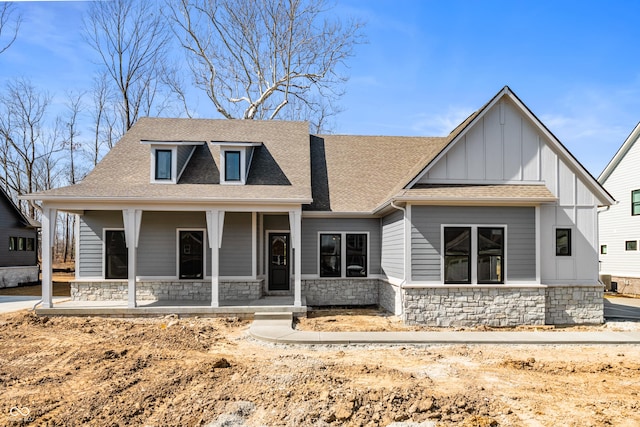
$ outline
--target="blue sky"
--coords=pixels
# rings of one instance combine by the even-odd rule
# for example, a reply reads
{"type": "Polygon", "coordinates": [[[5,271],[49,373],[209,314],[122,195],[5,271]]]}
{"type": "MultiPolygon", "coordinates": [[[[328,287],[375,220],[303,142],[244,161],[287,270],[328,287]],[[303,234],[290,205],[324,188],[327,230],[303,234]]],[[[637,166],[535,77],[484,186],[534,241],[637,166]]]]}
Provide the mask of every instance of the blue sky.
{"type": "MultiPolygon", "coordinates": [[[[335,119],[334,133],[381,135],[445,135],[469,114],[483,105],[504,86],[508,85],[566,146],[591,173],[597,176],[640,119],[640,27],[637,23],[640,2],[615,1],[422,0],[338,0],[332,12],[366,21],[365,34],[369,42],[357,47],[348,69],[350,77],[341,105],[344,111],[335,119]]],[[[62,104],[66,91],[89,90],[95,68],[94,52],[81,41],[81,17],[87,2],[58,1],[54,2],[19,2],[24,20],[17,42],[0,57],[0,84],[9,78],[23,76],[50,93],[58,105],[62,104]]]]}

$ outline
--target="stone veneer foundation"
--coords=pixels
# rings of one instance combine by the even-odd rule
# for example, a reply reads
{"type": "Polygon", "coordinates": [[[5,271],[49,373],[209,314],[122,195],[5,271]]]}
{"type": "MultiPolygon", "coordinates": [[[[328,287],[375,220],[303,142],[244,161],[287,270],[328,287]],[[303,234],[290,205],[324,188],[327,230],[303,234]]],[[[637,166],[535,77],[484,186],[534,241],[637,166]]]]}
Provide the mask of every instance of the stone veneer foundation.
{"type": "MultiPolygon", "coordinates": [[[[211,281],[146,281],[137,283],[136,288],[136,299],[142,301],[156,300],[160,301],[175,300],[211,301],[211,281]]],[[[71,282],[71,296],[73,301],[96,301],[107,300],[126,301],[128,297],[128,285],[126,280],[100,281],[78,281],[71,282]]],[[[241,281],[219,281],[219,301],[247,301],[259,299],[263,296],[263,280],[245,280],[241,281]]]]}
{"type": "MultiPolygon", "coordinates": [[[[501,327],[522,325],[567,324],[598,324],[604,321],[603,286],[497,285],[458,285],[398,286],[383,280],[371,278],[353,278],[349,279],[308,279],[302,281],[302,292],[308,306],[365,305],[377,305],[401,317],[405,323],[433,326],[472,326],[483,325],[501,327]]],[[[210,301],[211,285],[209,281],[150,281],[137,284],[137,300],[195,300],[210,301]]],[[[74,281],[71,285],[72,300],[87,301],[112,300],[127,301],[127,281],[94,282],[84,281],[74,281]]],[[[254,300],[263,297],[263,280],[250,281],[221,281],[219,286],[220,292],[220,301],[239,300],[254,300]]]]}
{"type": "Polygon", "coordinates": [[[0,267],[0,288],[16,287],[22,284],[39,282],[39,266],[18,266],[16,267],[0,267]]]}

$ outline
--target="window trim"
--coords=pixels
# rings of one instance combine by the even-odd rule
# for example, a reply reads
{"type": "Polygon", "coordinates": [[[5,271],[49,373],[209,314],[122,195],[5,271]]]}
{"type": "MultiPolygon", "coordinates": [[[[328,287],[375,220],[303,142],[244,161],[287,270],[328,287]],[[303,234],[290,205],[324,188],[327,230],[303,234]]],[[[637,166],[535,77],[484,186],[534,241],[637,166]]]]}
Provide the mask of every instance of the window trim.
{"type": "Polygon", "coordinates": [[[102,235],[102,278],[105,280],[127,280],[128,278],[129,265],[128,264],[128,249],[126,245],[126,234],[124,228],[112,227],[107,228],[103,228],[102,235]],[[107,277],[107,242],[106,235],[108,231],[122,231],[125,235],[125,247],[127,250],[127,278],[113,278],[107,277]]]}
{"type": "Polygon", "coordinates": [[[177,181],[177,146],[159,145],[151,145],[150,178],[151,183],[166,184],[175,184],[177,181]],[[157,151],[171,152],[171,162],[170,179],[161,178],[157,178],[157,151]]]}
{"type": "Polygon", "coordinates": [[[555,257],[573,257],[573,227],[554,227],[554,235],[555,257]],[[558,253],[558,231],[565,230],[569,231],[568,240],[568,251],[566,254],[558,253]]]}
{"type": "Polygon", "coordinates": [[[637,251],[638,249],[638,241],[636,240],[625,240],[625,252],[630,252],[637,251]],[[631,243],[635,245],[635,248],[631,249],[629,249],[629,244],[631,244],[631,243]]]}
{"type": "Polygon", "coordinates": [[[508,242],[508,237],[509,233],[507,224],[493,224],[495,223],[477,224],[462,223],[454,224],[448,223],[446,224],[440,224],[440,283],[447,286],[453,285],[470,286],[485,285],[483,286],[492,285],[501,286],[508,283],[508,265],[507,260],[509,251],[508,242]],[[445,249],[444,228],[471,228],[471,244],[470,261],[471,273],[469,282],[459,283],[445,282],[445,266],[444,259],[445,249]],[[502,279],[501,283],[494,282],[486,283],[478,282],[477,264],[478,246],[477,240],[478,236],[478,228],[503,228],[503,244],[502,279]]]}
{"type": "Polygon", "coordinates": [[[631,191],[631,200],[630,198],[631,206],[631,216],[640,216],[640,201],[634,202],[634,193],[637,193],[640,197],[640,189],[636,189],[631,191]],[[634,213],[634,207],[638,207],[638,213],[634,213]]]}
{"type": "Polygon", "coordinates": [[[317,231],[317,251],[316,255],[317,267],[317,276],[321,278],[332,279],[361,279],[371,277],[370,266],[371,246],[370,231],[317,231]],[[366,235],[366,242],[365,269],[366,273],[365,276],[347,276],[346,255],[346,235],[366,235]],[[321,274],[321,264],[320,260],[321,254],[321,235],[326,235],[331,235],[333,234],[341,236],[340,249],[340,276],[325,276],[321,274]]]}
{"type": "Polygon", "coordinates": [[[608,244],[601,244],[600,247],[600,254],[602,255],[606,255],[608,250],[607,245],[608,244]]]}
{"type": "Polygon", "coordinates": [[[207,258],[209,258],[208,235],[206,228],[188,227],[183,228],[176,228],[175,241],[175,279],[180,280],[189,280],[196,281],[200,280],[205,281],[211,277],[207,275],[207,258]],[[192,279],[180,278],[180,231],[201,231],[203,234],[203,255],[202,253],[203,261],[203,270],[202,279],[192,279]]]}

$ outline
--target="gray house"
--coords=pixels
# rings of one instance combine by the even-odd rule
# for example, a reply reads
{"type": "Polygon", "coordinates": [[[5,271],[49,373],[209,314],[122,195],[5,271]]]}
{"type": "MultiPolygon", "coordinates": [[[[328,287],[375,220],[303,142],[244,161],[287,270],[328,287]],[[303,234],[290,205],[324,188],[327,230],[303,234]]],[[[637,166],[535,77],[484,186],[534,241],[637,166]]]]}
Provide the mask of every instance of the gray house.
{"type": "Polygon", "coordinates": [[[434,325],[494,325],[596,323],[603,322],[602,286],[598,280],[597,207],[613,203],[613,199],[507,86],[445,137],[408,137],[309,135],[307,122],[143,118],[138,122],[80,184],[26,196],[43,205],[43,307],[51,307],[50,274],[51,220],[59,210],[78,214],[76,279],[72,284],[72,298],[82,301],[122,300],[133,310],[140,301],[194,300],[213,308],[223,305],[267,303],[270,296],[290,298],[291,307],[377,304],[411,322],[434,325]]]}
{"type": "Polygon", "coordinates": [[[1,187],[0,190],[0,243],[0,288],[13,287],[23,284],[37,282],[39,278],[39,270],[37,252],[37,231],[39,224],[24,215],[1,187]]]}

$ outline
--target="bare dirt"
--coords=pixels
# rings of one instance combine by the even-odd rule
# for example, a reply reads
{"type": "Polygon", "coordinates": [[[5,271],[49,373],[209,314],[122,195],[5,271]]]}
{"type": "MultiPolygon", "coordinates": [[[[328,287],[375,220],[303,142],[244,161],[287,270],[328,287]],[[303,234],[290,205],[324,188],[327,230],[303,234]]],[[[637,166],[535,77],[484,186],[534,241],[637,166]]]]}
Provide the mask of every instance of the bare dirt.
{"type": "MultiPolygon", "coordinates": [[[[498,346],[494,345],[404,346],[324,346],[316,347],[269,345],[248,337],[249,322],[232,319],[178,318],[174,316],[152,319],[46,318],[25,311],[0,316],[0,425],[76,426],[200,426],[387,426],[393,423],[451,426],[640,426],[640,346],[498,346]]],[[[316,316],[339,331],[355,327],[369,330],[394,319],[353,311],[316,316]]],[[[319,327],[311,317],[305,327],[319,327]]]]}

